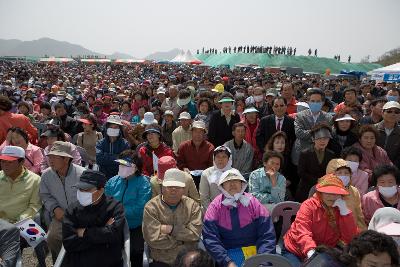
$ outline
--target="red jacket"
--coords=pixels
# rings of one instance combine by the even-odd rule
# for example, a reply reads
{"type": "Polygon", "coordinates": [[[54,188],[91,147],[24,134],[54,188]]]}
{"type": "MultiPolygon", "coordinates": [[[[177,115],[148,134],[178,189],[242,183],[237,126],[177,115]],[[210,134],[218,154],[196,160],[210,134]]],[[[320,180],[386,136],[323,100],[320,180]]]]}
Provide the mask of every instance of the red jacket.
{"type": "Polygon", "coordinates": [[[35,144],[37,144],[38,138],[38,133],[37,128],[34,127],[31,123],[30,119],[24,115],[22,114],[17,114],[9,112],[4,112],[4,113],[0,118],[0,144],[4,142],[6,140],[7,130],[12,127],[17,127],[21,128],[27,132],[29,139],[30,143],[35,144]]]}
{"type": "Polygon", "coordinates": [[[257,145],[256,136],[257,130],[259,126],[260,122],[260,120],[261,119],[257,118],[256,125],[253,132],[251,132],[251,128],[249,125],[248,121],[246,119],[242,122],[246,125],[246,132],[244,140],[250,144],[251,144],[254,151],[254,157],[255,161],[257,161],[261,159],[262,155],[260,150],[257,145]]]}
{"type": "Polygon", "coordinates": [[[159,158],[163,157],[164,156],[169,156],[174,157],[174,154],[171,148],[166,145],[165,143],[161,143],[156,149],[152,149],[146,142],[146,145],[143,145],[139,150],[139,156],[142,158],[143,162],[143,167],[142,172],[144,175],[151,176],[154,174],[153,162],[152,151],[159,158]]]}
{"type": "Polygon", "coordinates": [[[356,225],[352,213],[345,216],[340,216],[338,208],[334,208],[338,231],[337,232],[329,223],[326,211],[322,205],[316,194],[313,197],[308,199],[302,203],[294,221],[284,237],[284,243],[287,250],[292,253],[303,259],[307,257],[307,252],[310,250],[315,248],[320,245],[324,245],[330,247],[335,247],[341,239],[346,245],[351,241],[354,236],[358,233],[358,229],[356,225]]]}

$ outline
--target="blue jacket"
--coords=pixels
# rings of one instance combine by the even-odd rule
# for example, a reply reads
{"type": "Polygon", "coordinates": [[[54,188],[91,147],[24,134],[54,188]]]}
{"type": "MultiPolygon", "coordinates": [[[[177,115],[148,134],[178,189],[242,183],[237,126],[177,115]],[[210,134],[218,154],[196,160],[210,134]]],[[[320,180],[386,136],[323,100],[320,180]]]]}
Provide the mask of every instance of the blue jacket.
{"type": "Polygon", "coordinates": [[[112,197],[123,204],[125,211],[125,215],[130,229],[138,227],[142,224],[144,207],[146,203],[150,200],[152,195],[150,182],[148,177],[143,175],[137,176],[127,179],[117,175],[113,177],[106,183],[105,188],[105,194],[112,197]]]}
{"type": "Polygon", "coordinates": [[[109,138],[106,134],[106,137],[96,142],[96,162],[99,166],[99,171],[105,174],[107,178],[113,177],[118,174],[119,164],[113,160],[117,160],[119,155],[123,150],[129,149],[129,145],[127,141],[120,135],[115,142],[111,143],[109,138]]]}

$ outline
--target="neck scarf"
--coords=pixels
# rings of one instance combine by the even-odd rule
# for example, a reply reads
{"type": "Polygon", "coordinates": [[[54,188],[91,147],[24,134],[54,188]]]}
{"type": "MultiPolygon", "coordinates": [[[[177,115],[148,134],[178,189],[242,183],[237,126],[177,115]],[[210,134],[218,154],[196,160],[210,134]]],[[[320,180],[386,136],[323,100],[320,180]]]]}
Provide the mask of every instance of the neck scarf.
{"type": "Polygon", "coordinates": [[[220,190],[224,196],[224,200],[222,202],[223,205],[229,207],[237,207],[239,201],[244,207],[247,207],[248,206],[250,202],[250,198],[244,194],[244,192],[247,186],[247,183],[243,183],[241,192],[238,193],[232,196],[220,186],[219,187],[220,190]]]}

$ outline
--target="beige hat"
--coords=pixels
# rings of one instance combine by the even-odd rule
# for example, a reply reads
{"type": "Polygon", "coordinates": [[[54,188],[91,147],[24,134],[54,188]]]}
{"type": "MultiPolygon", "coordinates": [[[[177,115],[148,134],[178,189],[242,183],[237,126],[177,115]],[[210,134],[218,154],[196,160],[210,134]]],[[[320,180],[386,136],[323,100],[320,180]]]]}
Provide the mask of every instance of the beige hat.
{"type": "Polygon", "coordinates": [[[395,108],[400,109],[400,104],[396,101],[390,101],[386,103],[385,104],[382,109],[385,110],[392,108],[395,108]]]}
{"type": "Polygon", "coordinates": [[[194,121],[192,124],[192,129],[196,128],[198,129],[202,129],[206,131],[206,126],[204,121],[200,120],[198,121],[194,121]]]}
{"type": "Polygon", "coordinates": [[[221,175],[220,180],[218,185],[221,186],[222,186],[223,183],[232,180],[239,180],[245,183],[247,183],[247,182],[240,172],[236,169],[233,168],[226,171],[221,175]]]}
{"type": "Polygon", "coordinates": [[[55,141],[57,142],[54,142],[48,154],[49,155],[53,155],[65,157],[73,158],[72,153],[72,147],[71,143],[67,142],[59,141],[55,141]]]}
{"type": "Polygon", "coordinates": [[[165,172],[164,177],[162,184],[162,186],[167,187],[184,187],[186,186],[185,181],[186,181],[185,176],[185,172],[182,171],[176,168],[172,168],[170,169],[169,169],[165,172]]]}
{"type": "Polygon", "coordinates": [[[330,160],[326,168],[326,174],[334,174],[336,170],[337,170],[344,167],[349,169],[351,173],[351,169],[348,164],[346,160],[339,158],[335,159],[330,160]]]}
{"type": "Polygon", "coordinates": [[[181,113],[180,112],[179,119],[179,120],[183,119],[187,119],[190,120],[191,119],[191,115],[187,112],[186,111],[181,113]]]}

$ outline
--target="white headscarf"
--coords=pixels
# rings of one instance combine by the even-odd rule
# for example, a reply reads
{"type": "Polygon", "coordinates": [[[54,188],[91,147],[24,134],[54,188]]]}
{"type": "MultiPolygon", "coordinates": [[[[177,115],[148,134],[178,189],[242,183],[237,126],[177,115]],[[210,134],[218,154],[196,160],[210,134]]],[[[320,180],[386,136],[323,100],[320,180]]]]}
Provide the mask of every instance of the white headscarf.
{"type": "Polygon", "coordinates": [[[380,208],[376,210],[369,224],[368,229],[377,231],[382,227],[394,222],[396,223],[400,223],[400,212],[398,209],[389,207],[383,207],[385,208],[380,208]]]}
{"type": "Polygon", "coordinates": [[[220,169],[217,166],[215,162],[215,156],[213,156],[213,163],[214,169],[210,176],[208,177],[208,181],[211,185],[213,183],[218,184],[220,180],[222,174],[226,171],[232,169],[232,155],[231,150],[227,147],[223,145],[222,146],[218,146],[214,151],[215,152],[219,150],[224,151],[222,150],[227,150],[230,154],[228,162],[224,168],[220,169]]]}
{"type": "Polygon", "coordinates": [[[221,176],[221,178],[219,184],[219,189],[224,196],[225,197],[222,203],[224,206],[228,206],[237,207],[237,202],[239,201],[244,207],[248,206],[250,202],[250,198],[245,195],[244,196],[244,192],[247,187],[247,182],[238,170],[234,168],[232,168],[229,170],[224,172],[221,176]],[[240,180],[242,183],[242,188],[240,192],[233,195],[233,196],[226,191],[222,186],[222,184],[229,180],[240,180]]]}

